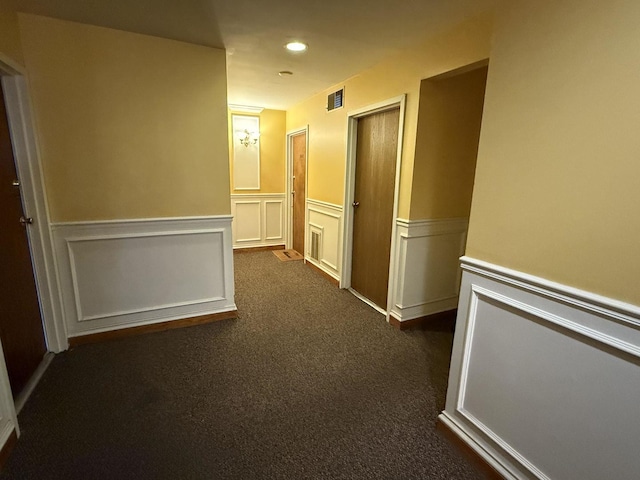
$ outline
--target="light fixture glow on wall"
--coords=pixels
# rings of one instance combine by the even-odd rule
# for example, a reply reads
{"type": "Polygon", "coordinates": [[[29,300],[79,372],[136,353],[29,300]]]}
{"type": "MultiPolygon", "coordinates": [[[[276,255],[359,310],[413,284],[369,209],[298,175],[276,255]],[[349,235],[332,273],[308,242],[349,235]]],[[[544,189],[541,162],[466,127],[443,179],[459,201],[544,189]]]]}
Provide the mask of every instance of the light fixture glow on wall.
{"type": "Polygon", "coordinates": [[[295,42],[291,42],[287,43],[285,47],[290,51],[293,52],[302,52],[307,50],[308,46],[302,42],[294,41],[295,42]]]}
{"type": "Polygon", "coordinates": [[[239,140],[242,145],[248,148],[251,145],[257,144],[258,140],[259,134],[250,131],[246,129],[244,131],[239,133],[239,140]]]}

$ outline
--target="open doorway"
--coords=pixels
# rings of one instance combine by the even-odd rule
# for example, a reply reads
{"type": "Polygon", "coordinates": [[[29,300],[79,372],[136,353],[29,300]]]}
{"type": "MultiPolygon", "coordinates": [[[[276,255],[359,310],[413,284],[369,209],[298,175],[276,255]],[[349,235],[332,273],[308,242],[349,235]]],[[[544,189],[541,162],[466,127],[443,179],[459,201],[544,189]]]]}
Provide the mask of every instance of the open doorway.
{"type": "Polygon", "coordinates": [[[483,61],[421,81],[409,218],[402,221],[398,231],[401,245],[396,252],[398,287],[395,292],[390,321],[401,328],[432,320],[437,316],[447,313],[450,318],[454,318],[458,302],[460,279],[459,258],[464,254],[474,183],[488,69],[488,61],[483,61]]]}

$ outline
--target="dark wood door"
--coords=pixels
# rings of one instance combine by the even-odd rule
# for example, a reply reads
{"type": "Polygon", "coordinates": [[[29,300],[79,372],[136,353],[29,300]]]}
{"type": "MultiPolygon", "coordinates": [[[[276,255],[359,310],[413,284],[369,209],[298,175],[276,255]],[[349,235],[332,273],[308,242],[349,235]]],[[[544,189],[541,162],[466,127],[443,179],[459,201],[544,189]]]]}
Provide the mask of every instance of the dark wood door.
{"type": "Polygon", "coordinates": [[[370,115],[358,120],[356,158],[356,164],[353,227],[353,246],[351,287],[359,293],[380,307],[386,310],[391,246],[396,162],[397,158],[399,119],[400,109],[391,110],[370,115]]]}
{"type": "Polygon", "coordinates": [[[27,234],[28,224],[21,224],[20,220],[24,215],[14,160],[7,119],[4,97],[0,94],[0,194],[2,205],[0,212],[0,333],[8,374],[14,397],[20,393],[40,363],[46,351],[44,336],[31,259],[27,234]]]}
{"type": "Polygon", "coordinates": [[[306,132],[292,137],[293,176],[293,249],[304,256],[305,253],[304,249],[305,241],[305,210],[306,168],[306,132]]]}

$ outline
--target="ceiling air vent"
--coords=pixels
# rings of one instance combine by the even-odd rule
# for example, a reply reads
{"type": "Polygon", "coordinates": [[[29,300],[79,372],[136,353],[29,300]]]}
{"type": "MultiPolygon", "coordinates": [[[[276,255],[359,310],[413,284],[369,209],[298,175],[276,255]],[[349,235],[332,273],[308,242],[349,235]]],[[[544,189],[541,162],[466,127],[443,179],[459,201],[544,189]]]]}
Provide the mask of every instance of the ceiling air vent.
{"type": "Polygon", "coordinates": [[[327,111],[331,111],[343,107],[344,88],[328,95],[327,107],[327,111]]]}

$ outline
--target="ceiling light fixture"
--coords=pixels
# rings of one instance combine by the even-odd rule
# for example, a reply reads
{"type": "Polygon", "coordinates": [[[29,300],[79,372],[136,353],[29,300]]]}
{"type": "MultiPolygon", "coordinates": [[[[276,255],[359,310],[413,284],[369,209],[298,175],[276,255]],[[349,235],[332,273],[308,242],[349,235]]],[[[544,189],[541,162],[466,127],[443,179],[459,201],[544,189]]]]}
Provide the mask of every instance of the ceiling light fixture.
{"type": "Polygon", "coordinates": [[[282,77],[291,76],[293,75],[293,72],[289,71],[282,71],[278,72],[278,75],[282,77]]]}
{"type": "Polygon", "coordinates": [[[290,51],[293,52],[302,52],[307,50],[308,46],[301,42],[295,41],[293,42],[287,43],[285,47],[290,51]]]}

